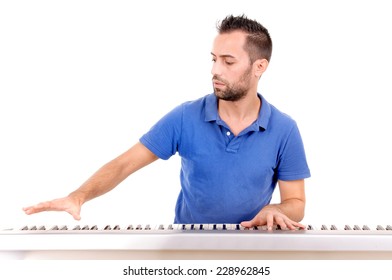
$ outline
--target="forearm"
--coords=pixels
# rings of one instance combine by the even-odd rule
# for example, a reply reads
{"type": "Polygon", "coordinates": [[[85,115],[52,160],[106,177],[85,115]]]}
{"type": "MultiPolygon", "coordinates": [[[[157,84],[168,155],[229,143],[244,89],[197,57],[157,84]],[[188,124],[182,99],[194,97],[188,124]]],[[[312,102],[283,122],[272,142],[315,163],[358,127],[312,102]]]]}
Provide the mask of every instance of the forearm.
{"type": "Polygon", "coordinates": [[[68,195],[79,201],[80,205],[88,201],[106,193],[113,189],[131,174],[143,167],[149,164],[158,158],[139,142],[130,149],[118,157],[104,165],[83,184],[78,189],[68,195]]]}
{"type": "Polygon", "coordinates": [[[68,195],[72,197],[79,201],[80,206],[81,205],[88,201],[104,194],[108,192],[114,188],[120,183],[128,176],[123,170],[123,169],[115,159],[103,166],[76,190],[68,195]]]}

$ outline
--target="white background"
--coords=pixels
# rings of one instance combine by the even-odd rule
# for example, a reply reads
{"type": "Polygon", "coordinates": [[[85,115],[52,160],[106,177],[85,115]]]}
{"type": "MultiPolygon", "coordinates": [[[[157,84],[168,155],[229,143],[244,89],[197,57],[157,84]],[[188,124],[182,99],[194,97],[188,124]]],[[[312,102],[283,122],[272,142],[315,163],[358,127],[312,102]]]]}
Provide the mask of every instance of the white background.
{"type": "MultiPolygon", "coordinates": [[[[391,32],[392,18],[386,1],[189,1],[4,1],[0,4],[0,226],[31,224],[75,223],[67,213],[44,213],[28,216],[21,211],[22,207],[66,195],[78,187],[101,166],[130,147],[164,114],[180,103],[211,93],[211,46],[216,33],[215,24],[229,14],[244,14],[259,21],[269,29],[274,43],[273,55],[269,68],[260,81],[259,90],[267,100],[296,120],[302,133],[312,177],[306,181],[307,205],[304,223],[313,224],[384,224],[391,223],[390,182],[392,152],[390,126],[392,112],[390,108],[392,51],[391,32]]],[[[111,192],[84,205],[81,224],[97,223],[172,223],[174,216],[174,206],[179,189],[179,157],[158,161],[133,175],[111,192]]],[[[280,201],[277,194],[273,200],[280,201]]]]}

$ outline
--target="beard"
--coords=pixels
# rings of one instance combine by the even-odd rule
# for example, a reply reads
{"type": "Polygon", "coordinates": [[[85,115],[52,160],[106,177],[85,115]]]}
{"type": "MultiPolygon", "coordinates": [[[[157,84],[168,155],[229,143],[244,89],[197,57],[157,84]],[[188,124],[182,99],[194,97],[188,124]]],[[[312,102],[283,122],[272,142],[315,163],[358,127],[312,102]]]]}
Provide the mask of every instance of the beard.
{"type": "Polygon", "coordinates": [[[216,75],[213,76],[213,80],[215,80],[225,84],[227,88],[223,89],[222,89],[214,87],[214,93],[217,98],[222,100],[229,101],[238,101],[242,99],[247,95],[249,88],[251,68],[250,66],[241,77],[239,81],[235,84],[231,84],[227,81],[223,79],[216,75]]]}
{"type": "Polygon", "coordinates": [[[247,89],[246,89],[243,87],[236,87],[234,84],[233,86],[227,85],[227,88],[224,90],[216,88],[214,90],[215,96],[219,99],[227,101],[238,101],[245,97],[247,94],[247,89]]]}

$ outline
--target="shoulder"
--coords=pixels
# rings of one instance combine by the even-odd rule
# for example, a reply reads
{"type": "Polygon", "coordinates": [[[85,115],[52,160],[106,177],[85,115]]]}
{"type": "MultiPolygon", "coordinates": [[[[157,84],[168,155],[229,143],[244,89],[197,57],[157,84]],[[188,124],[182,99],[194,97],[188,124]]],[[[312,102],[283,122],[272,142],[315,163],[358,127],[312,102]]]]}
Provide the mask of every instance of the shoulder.
{"type": "Polygon", "coordinates": [[[206,105],[208,103],[212,101],[213,95],[211,94],[207,94],[209,95],[206,95],[197,99],[183,102],[183,103],[179,106],[183,108],[183,110],[199,110],[203,109],[206,105]]]}
{"type": "Polygon", "coordinates": [[[296,124],[296,121],[288,114],[284,112],[283,112],[273,105],[270,104],[271,110],[271,118],[273,122],[274,123],[278,125],[293,126],[297,125],[296,124]]]}
{"type": "Polygon", "coordinates": [[[214,107],[216,112],[216,99],[214,95],[213,94],[209,94],[194,100],[185,102],[180,105],[181,111],[183,118],[187,119],[188,120],[205,120],[206,117],[210,114],[214,115],[214,107]]]}
{"type": "Polygon", "coordinates": [[[180,125],[184,120],[189,121],[202,118],[203,114],[204,115],[206,103],[208,103],[209,95],[207,95],[200,98],[193,100],[184,102],[180,104],[173,108],[160,119],[159,123],[166,123],[176,125],[180,125]]]}
{"type": "Polygon", "coordinates": [[[261,115],[263,126],[268,130],[276,132],[290,132],[293,128],[297,126],[296,121],[288,114],[282,111],[275,106],[270,103],[263,97],[262,99],[264,108],[262,108],[263,111],[261,115]]]}

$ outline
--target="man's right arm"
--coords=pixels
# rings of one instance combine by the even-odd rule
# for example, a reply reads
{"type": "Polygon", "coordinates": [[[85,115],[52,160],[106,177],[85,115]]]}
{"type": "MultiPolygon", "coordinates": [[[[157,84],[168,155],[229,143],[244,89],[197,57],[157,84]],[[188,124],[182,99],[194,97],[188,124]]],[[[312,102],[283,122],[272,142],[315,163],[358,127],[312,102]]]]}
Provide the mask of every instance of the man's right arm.
{"type": "Polygon", "coordinates": [[[32,206],[24,207],[23,209],[28,215],[44,211],[65,211],[72,215],[76,220],[80,220],[80,210],[82,205],[86,202],[108,192],[114,188],[130,175],[136,171],[158,159],[159,158],[142,144],[139,142],[127,151],[103,166],[76,190],[69,194],[68,196],[50,201],[40,203],[32,206]]]}

